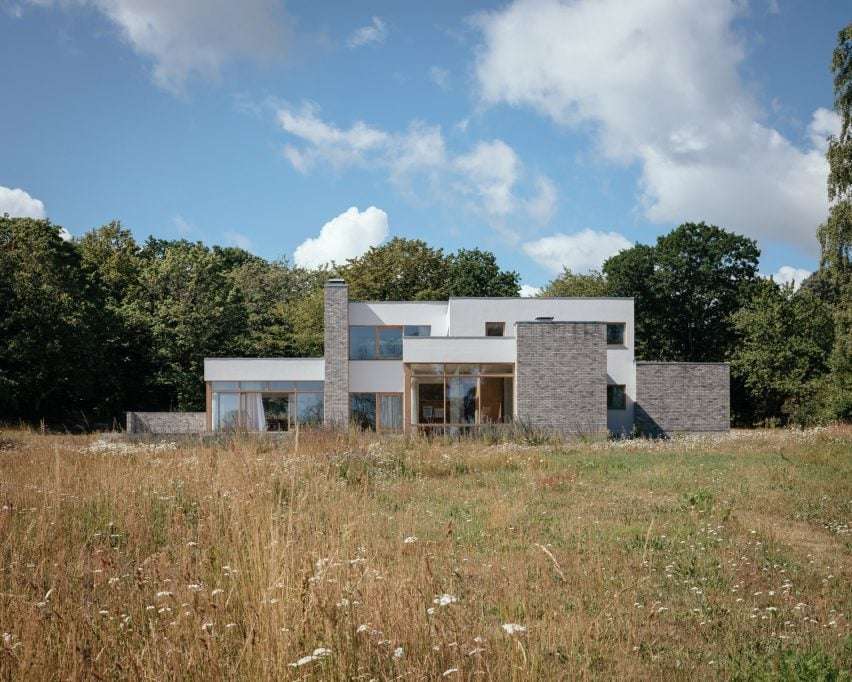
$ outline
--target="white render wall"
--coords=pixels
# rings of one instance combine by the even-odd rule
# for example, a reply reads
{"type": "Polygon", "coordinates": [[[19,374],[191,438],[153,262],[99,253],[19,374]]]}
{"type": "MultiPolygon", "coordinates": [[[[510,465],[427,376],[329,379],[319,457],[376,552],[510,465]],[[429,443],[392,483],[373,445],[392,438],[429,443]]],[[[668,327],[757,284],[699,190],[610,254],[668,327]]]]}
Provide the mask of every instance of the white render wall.
{"type": "Polygon", "coordinates": [[[408,363],[514,363],[516,358],[516,345],[514,337],[482,337],[477,338],[465,337],[412,337],[403,339],[403,362],[408,363]]]}
{"type": "Polygon", "coordinates": [[[404,388],[404,374],[402,361],[386,360],[361,360],[357,361],[351,360],[349,364],[349,392],[389,392],[402,393],[404,388]]]}
{"type": "Polygon", "coordinates": [[[448,332],[448,306],[446,302],[349,302],[349,325],[431,325],[431,336],[446,336],[448,332]]]}
{"type": "Polygon", "coordinates": [[[205,358],[204,363],[204,381],[324,381],[324,366],[325,362],[323,358],[205,358]]]}

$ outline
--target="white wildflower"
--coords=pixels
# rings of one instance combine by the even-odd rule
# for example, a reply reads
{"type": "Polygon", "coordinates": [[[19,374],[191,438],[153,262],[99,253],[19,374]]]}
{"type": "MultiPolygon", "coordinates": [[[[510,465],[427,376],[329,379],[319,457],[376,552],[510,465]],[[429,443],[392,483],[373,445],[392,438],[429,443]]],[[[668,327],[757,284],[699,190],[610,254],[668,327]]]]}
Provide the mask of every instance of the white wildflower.
{"type": "Polygon", "coordinates": [[[523,634],[527,632],[527,627],[519,624],[511,623],[506,623],[501,626],[504,631],[510,636],[518,634],[523,634]]]}
{"type": "Polygon", "coordinates": [[[326,648],[316,648],[311,655],[305,656],[290,664],[290,667],[299,667],[328,656],[331,654],[331,650],[326,648]]]}
{"type": "Polygon", "coordinates": [[[403,647],[398,647],[394,650],[393,654],[393,658],[398,659],[403,657],[404,655],[404,651],[403,647]]]}
{"type": "Polygon", "coordinates": [[[457,597],[453,595],[447,594],[437,595],[433,600],[433,603],[443,607],[447,606],[458,601],[457,597]]]}
{"type": "Polygon", "coordinates": [[[415,536],[408,536],[403,540],[404,544],[413,544],[417,542],[418,538],[415,536]]]}

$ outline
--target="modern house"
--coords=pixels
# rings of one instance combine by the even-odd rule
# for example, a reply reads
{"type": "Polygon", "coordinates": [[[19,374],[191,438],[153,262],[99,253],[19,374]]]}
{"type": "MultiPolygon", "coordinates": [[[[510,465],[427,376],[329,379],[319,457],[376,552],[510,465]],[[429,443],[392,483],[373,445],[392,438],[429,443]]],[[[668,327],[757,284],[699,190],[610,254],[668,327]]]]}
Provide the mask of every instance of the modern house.
{"type": "Polygon", "coordinates": [[[430,302],[384,302],[350,301],[345,281],[333,278],[325,287],[324,358],[207,358],[204,368],[207,395],[206,430],[286,430],[310,424],[338,427],[354,424],[382,431],[443,430],[460,432],[483,425],[517,421],[567,436],[618,434],[639,430],[654,434],[687,431],[724,431],[729,429],[729,369],[726,363],[638,363],[634,356],[634,303],[632,298],[461,298],[430,302]]]}

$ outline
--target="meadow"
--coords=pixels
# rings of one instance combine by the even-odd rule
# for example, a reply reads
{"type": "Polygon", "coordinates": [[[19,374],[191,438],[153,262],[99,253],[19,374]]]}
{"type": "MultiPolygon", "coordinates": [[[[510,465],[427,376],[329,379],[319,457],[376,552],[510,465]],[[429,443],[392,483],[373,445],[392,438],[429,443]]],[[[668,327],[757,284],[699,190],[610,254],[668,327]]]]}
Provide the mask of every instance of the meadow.
{"type": "Polygon", "coordinates": [[[852,427],[732,432],[729,436],[558,444],[548,443],[426,440],[358,433],[302,433],[298,441],[261,441],[244,435],[217,441],[127,442],[96,435],[44,435],[19,429],[0,432],[0,679],[302,679],[357,680],[722,679],[849,680],[852,663],[852,427]]]}

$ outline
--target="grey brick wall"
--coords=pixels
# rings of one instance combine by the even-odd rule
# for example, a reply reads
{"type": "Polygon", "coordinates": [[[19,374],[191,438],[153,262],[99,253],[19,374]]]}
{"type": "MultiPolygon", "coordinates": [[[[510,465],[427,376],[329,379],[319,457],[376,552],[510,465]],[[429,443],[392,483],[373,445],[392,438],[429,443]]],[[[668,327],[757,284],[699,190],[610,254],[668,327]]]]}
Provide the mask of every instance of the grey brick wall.
{"type": "Polygon", "coordinates": [[[730,427],[730,372],[728,363],[636,362],[637,392],[634,421],[639,431],[651,435],[663,435],[680,432],[711,432],[728,431],[730,427]]]}
{"type": "Polygon", "coordinates": [[[206,412],[127,412],[127,433],[136,434],[142,433],[155,434],[191,434],[202,433],[207,430],[206,412]]]}
{"type": "Polygon", "coordinates": [[[324,387],[324,425],[345,427],[349,420],[349,378],[348,357],[349,351],[348,322],[348,286],[341,280],[329,280],[325,287],[324,308],[324,350],[325,364],[324,387]]]}
{"type": "Polygon", "coordinates": [[[534,427],[556,432],[565,437],[584,435],[605,435],[607,431],[607,410],[606,406],[607,364],[605,338],[605,324],[601,322],[517,322],[515,330],[517,341],[516,375],[517,383],[517,418],[534,427]]]}

